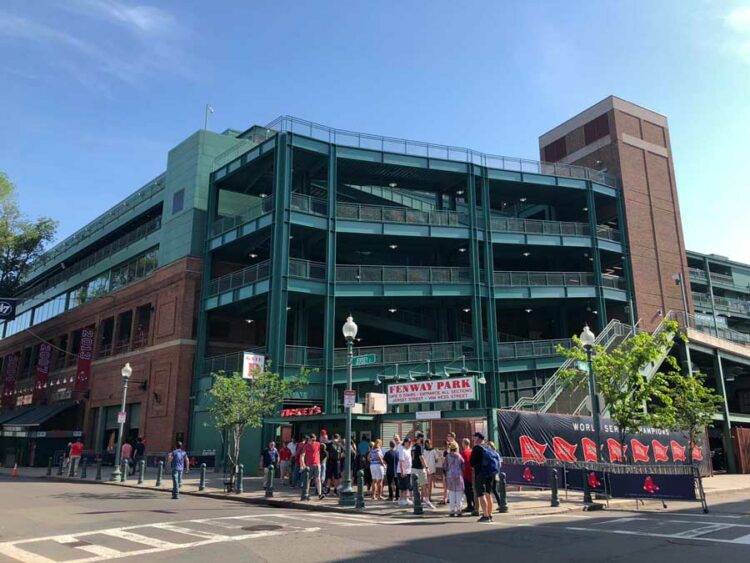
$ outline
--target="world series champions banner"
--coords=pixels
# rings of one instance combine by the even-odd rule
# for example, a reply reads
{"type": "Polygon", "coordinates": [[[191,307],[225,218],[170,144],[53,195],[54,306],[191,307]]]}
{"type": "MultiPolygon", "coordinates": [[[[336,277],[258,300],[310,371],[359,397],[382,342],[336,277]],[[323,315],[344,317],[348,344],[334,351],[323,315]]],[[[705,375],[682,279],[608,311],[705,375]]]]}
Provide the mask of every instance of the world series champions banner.
{"type": "Polygon", "coordinates": [[[705,434],[690,451],[688,433],[644,427],[636,434],[626,434],[622,444],[619,429],[611,419],[602,418],[600,422],[601,443],[597,446],[592,417],[569,415],[562,415],[506,410],[497,410],[500,449],[503,455],[522,459],[524,463],[542,463],[551,459],[569,463],[578,462],[596,462],[598,449],[600,453],[600,461],[610,463],[625,463],[651,465],[685,465],[690,463],[690,454],[702,475],[711,474],[710,455],[705,434]]]}

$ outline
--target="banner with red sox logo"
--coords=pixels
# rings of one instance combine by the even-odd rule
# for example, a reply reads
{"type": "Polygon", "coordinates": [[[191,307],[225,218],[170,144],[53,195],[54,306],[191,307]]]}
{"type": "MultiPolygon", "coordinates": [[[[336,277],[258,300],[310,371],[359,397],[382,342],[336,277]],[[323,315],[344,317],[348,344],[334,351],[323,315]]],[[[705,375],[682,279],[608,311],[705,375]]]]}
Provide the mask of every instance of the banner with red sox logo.
{"type": "Polygon", "coordinates": [[[88,391],[89,387],[89,383],[94,344],[94,328],[84,328],[81,332],[81,338],[77,364],[76,377],[74,390],[78,392],[88,391]]]}
{"type": "MultiPolygon", "coordinates": [[[[550,459],[571,463],[584,461],[593,463],[598,458],[592,417],[569,415],[559,415],[507,410],[498,410],[499,447],[503,455],[522,459],[524,463],[542,463],[550,459]]],[[[601,442],[598,447],[601,461],[607,463],[623,463],[651,465],[689,465],[691,452],[687,433],[645,427],[637,434],[626,434],[622,444],[618,426],[609,418],[601,418],[601,442]]],[[[710,454],[706,433],[692,450],[693,461],[700,469],[702,475],[711,475],[710,454]]]]}

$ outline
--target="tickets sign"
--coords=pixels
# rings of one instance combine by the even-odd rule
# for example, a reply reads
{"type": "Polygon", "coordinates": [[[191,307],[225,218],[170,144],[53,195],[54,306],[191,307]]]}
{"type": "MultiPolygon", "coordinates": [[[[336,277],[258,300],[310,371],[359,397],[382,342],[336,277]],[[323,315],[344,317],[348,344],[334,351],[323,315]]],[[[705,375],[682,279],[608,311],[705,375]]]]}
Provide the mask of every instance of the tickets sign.
{"type": "Polygon", "coordinates": [[[263,371],[265,364],[265,356],[248,352],[243,352],[243,366],[242,377],[245,379],[253,379],[254,374],[258,371],[263,371]]]}
{"type": "Polygon", "coordinates": [[[446,379],[388,384],[388,405],[396,404],[453,401],[476,400],[476,379],[472,377],[446,379]]]}

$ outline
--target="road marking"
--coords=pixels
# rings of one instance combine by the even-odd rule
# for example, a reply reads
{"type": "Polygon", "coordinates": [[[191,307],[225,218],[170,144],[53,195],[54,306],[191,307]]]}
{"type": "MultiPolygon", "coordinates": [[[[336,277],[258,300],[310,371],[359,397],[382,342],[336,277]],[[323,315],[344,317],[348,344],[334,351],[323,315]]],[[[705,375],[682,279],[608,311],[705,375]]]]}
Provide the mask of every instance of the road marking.
{"type": "Polygon", "coordinates": [[[177,544],[131,532],[121,528],[122,529],[113,529],[100,531],[94,533],[99,533],[145,545],[154,548],[160,549],[165,551],[179,548],[182,544],[177,544]]]}
{"type": "Polygon", "coordinates": [[[748,537],[744,536],[734,539],[727,539],[700,537],[687,537],[676,534],[666,534],[650,532],[622,530],[614,530],[602,528],[568,527],[566,529],[573,531],[600,533],[608,533],[622,535],[630,535],[644,537],[649,537],[669,539],[685,539],[693,541],[700,541],[717,543],[740,544],[746,544],[746,541],[738,541],[748,537]]]}
{"type": "Polygon", "coordinates": [[[114,549],[103,546],[97,545],[91,545],[85,546],[78,546],[75,548],[92,554],[98,556],[103,557],[107,559],[115,558],[121,555],[122,552],[114,549]]]}
{"type": "Polygon", "coordinates": [[[220,541],[228,537],[226,534],[213,534],[206,532],[194,530],[169,523],[159,523],[157,524],[153,524],[146,526],[149,527],[170,531],[185,535],[206,539],[211,539],[220,541]]]}
{"type": "Polygon", "coordinates": [[[709,534],[718,531],[734,527],[732,524],[720,523],[716,523],[676,533],[674,535],[678,537],[692,538],[696,538],[700,536],[709,534]]]}

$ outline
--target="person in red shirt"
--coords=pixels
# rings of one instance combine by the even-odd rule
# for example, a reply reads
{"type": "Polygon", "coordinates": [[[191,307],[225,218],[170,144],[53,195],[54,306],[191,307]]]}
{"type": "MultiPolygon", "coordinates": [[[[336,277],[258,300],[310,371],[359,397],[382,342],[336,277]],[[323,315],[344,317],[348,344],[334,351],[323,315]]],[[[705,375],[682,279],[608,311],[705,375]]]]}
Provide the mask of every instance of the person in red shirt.
{"type": "Polygon", "coordinates": [[[301,487],[301,459],[305,444],[307,443],[307,436],[304,436],[300,441],[296,443],[295,452],[293,456],[293,466],[291,482],[292,487],[301,487]]]}
{"type": "Polygon", "coordinates": [[[69,456],[70,464],[70,475],[75,476],[77,475],[77,469],[81,459],[84,447],[79,436],[70,446],[69,456]]]}
{"type": "Polygon", "coordinates": [[[323,499],[320,471],[321,455],[321,444],[318,442],[315,434],[311,434],[309,439],[305,445],[303,450],[303,454],[300,458],[301,463],[300,466],[301,471],[308,467],[309,473],[306,492],[306,496],[309,496],[309,491],[310,483],[314,480],[319,499],[323,499]]]}
{"type": "Polygon", "coordinates": [[[291,451],[286,442],[282,447],[279,452],[280,468],[280,474],[282,486],[284,483],[285,476],[288,483],[290,478],[289,470],[290,466],[290,461],[292,456],[291,451]]]}
{"type": "Polygon", "coordinates": [[[467,507],[464,511],[474,513],[475,511],[473,481],[474,479],[472,466],[470,464],[470,460],[472,451],[471,447],[471,443],[468,438],[464,438],[462,441],[461,455],[464,460],[463,470],[464,486],[464,491],[467,502],[467,507]]]}

